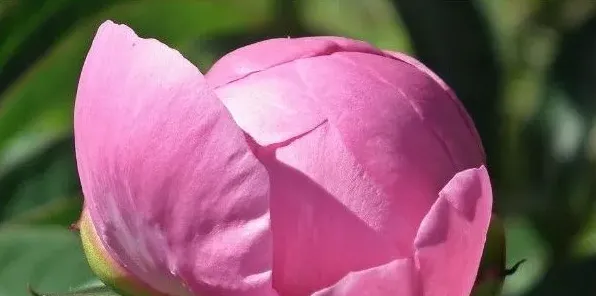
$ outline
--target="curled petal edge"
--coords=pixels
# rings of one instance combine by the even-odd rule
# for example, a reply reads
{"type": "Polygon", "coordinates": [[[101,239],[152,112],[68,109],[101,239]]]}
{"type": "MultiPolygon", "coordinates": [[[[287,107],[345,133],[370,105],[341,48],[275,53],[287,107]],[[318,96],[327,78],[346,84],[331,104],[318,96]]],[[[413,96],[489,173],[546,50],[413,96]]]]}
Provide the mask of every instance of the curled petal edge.
{"type": "Polygon", "coordinates": [[[411,257],[399,259],[377,267],[350,273],[334,285],[317,292],[312,296],[361,296],[394,295],[431,296],[468,296],[472,290],[482,255],[492,211],[492,193],[488,173],[485,167],[481,167],[465,170],[455,175],[441,191],[437,200],[421,224],[419,231],[414,243],[415,252],[411,257]],[[447,253],[454,255],[446,261],[447,253]],[[452,251],[459,247],[458,253],[452,251]]]}

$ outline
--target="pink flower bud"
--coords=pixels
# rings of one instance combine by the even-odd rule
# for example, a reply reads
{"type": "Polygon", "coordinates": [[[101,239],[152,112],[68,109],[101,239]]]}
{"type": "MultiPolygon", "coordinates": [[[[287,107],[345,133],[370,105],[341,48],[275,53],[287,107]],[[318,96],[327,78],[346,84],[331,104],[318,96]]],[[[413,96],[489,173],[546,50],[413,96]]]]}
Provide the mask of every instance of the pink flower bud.
{"type": "Polygon", "coordinates": [[[75,138],[78,164],[93,245],[113,267],[98,273],[107,282],[117,285],[124,279],[135,283],[120,285],[122,290],[143,290],[152,295],[343,296],[389,295],[436,296],[468,296],[474,284],[491,215],[492,195],[489,177],[484,165],[484,152],[472,122],[453,92],[437,76],[415,59],[398,53],[384,52],[362,42],[336,37],[320,37],[268,40],[238,49],[219,60],[205,76],[177,52],[154,40],[139,39],[128,27],[107,22],[100,27],[82,71],[75,111],[75,138]]]}

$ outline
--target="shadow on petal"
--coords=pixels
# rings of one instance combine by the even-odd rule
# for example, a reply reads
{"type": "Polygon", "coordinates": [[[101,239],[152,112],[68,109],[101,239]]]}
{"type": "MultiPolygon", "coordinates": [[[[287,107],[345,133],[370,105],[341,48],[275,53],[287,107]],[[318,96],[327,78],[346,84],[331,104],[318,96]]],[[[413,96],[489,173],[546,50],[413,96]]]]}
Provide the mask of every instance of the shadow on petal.
{"type": "Polygon", "coordinates": [[[422,290],[420,278],[413,259],[407,258],[393,261],[384,265],[361,271],[350,273],[333,286],[317,292],[312,296],[369,296],[396,295],[421,296],[422,290]]]}
{"type": "Polygon", "coordinates": [[[274,252],[273,285],[280,294],[285,296],[300,295],[309,295],[322,287],[327,287],[338,281],[346,274],[354,270],[364,270],[397,259],[397,247],[367,224],[329,193],[302,173],[274,159],[263,160],[271,175],[271,212],[274,252]]]}

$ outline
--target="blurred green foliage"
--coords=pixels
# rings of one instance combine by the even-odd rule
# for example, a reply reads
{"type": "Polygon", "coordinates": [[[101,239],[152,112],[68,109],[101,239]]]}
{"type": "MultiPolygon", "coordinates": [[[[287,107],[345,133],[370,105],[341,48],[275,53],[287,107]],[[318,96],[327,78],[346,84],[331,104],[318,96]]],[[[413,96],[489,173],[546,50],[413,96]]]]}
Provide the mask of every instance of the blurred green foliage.
{"type": "Polygon", "coordinates": [[[383,48],[407,52],[416,56],[447,81],[454,89],[474,118],[487,151],[487,159],[495,185],[496,207],[507,228],[508,265],[525,258],[528,262],[506,281],[503,295],[596,295],[596,187],[596,2],[589,0],[548,1],[540,0],[487,0],[465,1],[421,0],[203,0],[144,1],[0,0],[0,296],[28,295],[27,284],[42,292],[63,292],[94,280],[84,260],[77,237],[65,228],[78,218],[81,201],[72,144],[72,110],[79,72],[96,29],[103,20],[110,19],[130,25],[141,35],[156,38],[180,51],[203,70],[229,50],[264,38],[313,35],[341,35],[364,40],[383,48]]]}

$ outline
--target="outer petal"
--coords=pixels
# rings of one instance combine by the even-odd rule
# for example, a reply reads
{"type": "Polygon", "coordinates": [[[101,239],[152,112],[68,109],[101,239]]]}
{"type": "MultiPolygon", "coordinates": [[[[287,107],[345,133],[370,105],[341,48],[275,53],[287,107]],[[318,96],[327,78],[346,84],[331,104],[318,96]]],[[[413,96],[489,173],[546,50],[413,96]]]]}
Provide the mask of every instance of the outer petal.
{"type": "Polygon", "coordinates": [[[273,295],[270,283],[271,247],[268,211],[268,178],[265,170],[252,154],[243,136],[226,109],[207,85],[201,73],[178,53],[155,40],[140,39],[127,27],[106,22],[100,28],[85,62],[78,89],[75,113],[75,141],[78,166],[85,199],[85,206],[101,242],[112,257],[126,270],[154,289],[169,295],[273,295]]]}
{"type": "Polygon", "coordinates": [[[413,259],[400,259],[381,266],[362,271],[350,273],[335,285],[313,294],[313,296],[387,296],[393,295],[406,296],[422,296],[422,291],[419,276],[413,259]]]}
{"type": "Polygon", "coordinates": [[[424,296],[461,296],[470,295],[476,277],[482,254],[491,215],[492,201],[492,195],[489,176],[486,170],[483,166],[476,169],[470,169],[459,173],[441,190],[439,197],[422,223],[415,241],[416,258],[424,289],[424,296]]]}

